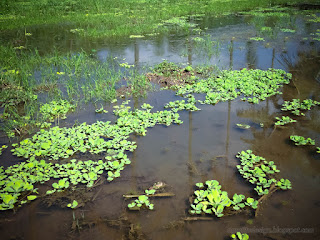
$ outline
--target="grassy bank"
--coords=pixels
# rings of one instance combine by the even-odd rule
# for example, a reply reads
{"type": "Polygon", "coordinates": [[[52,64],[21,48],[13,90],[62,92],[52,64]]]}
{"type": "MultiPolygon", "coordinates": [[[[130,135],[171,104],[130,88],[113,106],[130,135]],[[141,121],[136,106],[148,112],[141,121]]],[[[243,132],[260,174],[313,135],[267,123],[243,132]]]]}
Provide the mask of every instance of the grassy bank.
{"type": "Polygon", "coordinates": [[[264,0],[260,1],[252,0],[192,0],[188,1],[184,0],[121,0],[117,1],[103,0],[90,1],[80,0],[45,0],[15,1],[3,0],[0,4],[2,14],[0,16],[0,30],[24,28],[31,25],[52,24],[60,23],[74,25],[81,30],[81,34],[92,37],[108,37],[121,36],[151,33],[159,31],[157,27],[160,22],[176,17],[180,17],[195,14],[208,14],[217,15],[228,12],[234,12],[246,10],[258,7],[266,7],[277,4],[293,4],[305,2],[311,3],[318,2],[315,0],[306,1],[288,0],[264,0]]]}

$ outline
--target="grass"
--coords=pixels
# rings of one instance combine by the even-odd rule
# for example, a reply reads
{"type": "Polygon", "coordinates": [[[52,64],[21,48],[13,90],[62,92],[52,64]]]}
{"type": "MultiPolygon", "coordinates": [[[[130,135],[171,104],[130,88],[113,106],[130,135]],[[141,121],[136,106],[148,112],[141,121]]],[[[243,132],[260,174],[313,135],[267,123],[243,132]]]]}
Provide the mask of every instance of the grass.
{"type": "MultiPolygon", "coordinates": [[[[173,1],[169,0],[162,1],[154,0],[122,0],[116,1],[104,0],[90,1],[80,0],[76,1],[70,0],[63,0],[59,1],[55,0],[47,1],[43,0],[35,1],[13,1],[5,0],[0,3],[2,11],[0,18],[0,29],[22,29],[32,25],[51,24],[68,24],[77,26],[73,29],[82,29],[78,33],[85,36],[96,37],[114,37],[136,35],[142,35],[148,33],[152,33],[157,30],[158,24],[171,19],[177,19],[177,17],[183,17],[196,14],[203,14],[218,15],[228,12],[235,12],[248,10],[257,7],[268,7],[274,4],[301,3],[301,1],[293,0],[288,1],[282,0],[271,1],[267,0],[262,1],[248,0],[201,0],[203,1],[193,0],[190,1],[182,0],[173,1]]],[[[317,2],[316,1],[304,1],[302,2],[317,2]]]]}

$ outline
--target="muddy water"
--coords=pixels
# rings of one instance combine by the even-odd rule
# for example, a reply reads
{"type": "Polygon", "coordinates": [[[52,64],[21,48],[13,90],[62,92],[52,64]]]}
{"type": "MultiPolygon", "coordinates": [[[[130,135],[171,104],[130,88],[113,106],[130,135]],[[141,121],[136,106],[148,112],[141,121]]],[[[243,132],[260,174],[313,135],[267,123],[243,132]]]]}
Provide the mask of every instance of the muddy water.
{"type": "MultiPolygon", "coordinates": [[[[297,30],[296,34],[282,33],[268,38],[263,42],[248,41],[248,37],[255,37],[257,33],[251,18],[242,16],[227,16],[223,18],[206,18],[199,23],[213,39],[219,43],[219,54],[207,56],[188,44],[189,35],[176,37],[172,35],[159,36],[148,39],[131,39],[126,42],[110,43],[101,41],[93,42],[82,40],[75,41],[75,36],[68,33],[56,39],[53,45],[58,44],[63,36],[67,51],[75,51],[81,47],[87,49],[96,48],[98,57],[103,61],[109,55],[125,58],[128,63],[140,66],[157,64],[164,59],[180,63],[205,64],[215,64],[220,67],[238,69],[245,67],[264,69],[271,67],[283,69],[293,74],[293,79],[290,84],[283,87],[283,94],[272,97],[256,106],[238,100],[220,103],[215,106],[200,105],[200,112],[180,112],[183,125],[159,126],[149,129],[145,137],[132,136],[139,147],[129,156],[133,163],[126,167],[119,178],[110,183],[105,183],[90,192],[86,192],[88,201],[85,206],[74,211],[53,206],[49,208],[39,199],[19,209],[16,213],[8,212],[1,213],[0,226],[1,239],[190,239],[227,239],[232,232],[239,231],[248,233],[251,239],[320,239],[320,158],[311,147],[297,147],[288,141],[290,135],[295,134],[311,137],[320,145],[320,111],[319,107],[313,109],[296,123],[284,128],[273,128],[274,117],[282,115],[280,108],[284,100],[311,98],[320,102],[320,84],[319,80],[320,60],[320,43],[302,39],[317,31],[317,25],[306,22],[302,16],[296,16],[294,20],[297,30]],[[244,182],[237,171],[236,166],[239,162],[235,157],[238,151],[251,149],[257,154],[275,162],[281,171],[280,176],[291,180],[293,187],[292,191],[278,191],[264,202],[257,216],[242,214],[205,221],[184,222],[180,220],[188,216],[189,198],[195,189],[194,183],[215,178],[229,194],[239,193],[255,197],[252,186],[244,182]],[[134,192],[141,192],[159,181],[166,182],[169,191],[175,193],[175,197],[154,199],[155,211],[129,212],[126,208],[128,201],[123,200],[122,194],[134,192]],[[236,127],[237,122],[251,125],[250,130],[241,130],[236,127]],[[81,229],[71,230],[78,223],[81,229]]],[[[148,94],[147,99],[132,99],[132,106],[138,106],[144,102],[151,103],[157,110],[162,109],[165,103],[179,98],[171,91],[156,91],[148,94]]],[[[97,120],[108,120],[92,112],[92,108],[87,106],[84,110],[70,115],[69,121],[79,120],[91,123],[97,120]]]]}

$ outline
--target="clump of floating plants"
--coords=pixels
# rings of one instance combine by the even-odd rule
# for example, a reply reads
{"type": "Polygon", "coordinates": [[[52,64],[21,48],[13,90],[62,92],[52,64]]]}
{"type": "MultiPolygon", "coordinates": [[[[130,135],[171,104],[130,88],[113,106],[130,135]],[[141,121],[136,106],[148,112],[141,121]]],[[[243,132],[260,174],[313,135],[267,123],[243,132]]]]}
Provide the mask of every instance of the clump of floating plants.
{"type": "Polygon", "coordinates": [[[196,101],[193,95],[192,94],[188,94],[187,97],[187,104],[185,100],[178,100],[173,102],[169,102],[169,103],[165,105],[165,108],[172,108],[170,109],[174,112],[177,112],[183,110],[193,111],[197,111],[202,110],[195,106],[196,102],[196,101]]]}
{"type": "Polygon", "coordinates": [[[259,195],[266,195],[280,189],[284,190],[291,189],[291,183],[288,179],[284,179],[276,180],[276,174],[280,172],[277,168],[273,161],[267,161],[262,157],[254,155],[250,149],[246,151],[240,151],[236,157],[240,159],[241,164],[237,166],[239,172],[242,176],[244,178],[252,184],[256,186],[254,189],[259,195]]]}
{"type": "Polygon", "coordinates": [[[177,95],[182,95],[196,93],[206,93],[205,101],[198,100],[202,104],[215,104],[222,101],[232,100],[243,94],[242,100],[252,103],[256,103],[276,94],[282,94],[277,90],[284,84],[288,84],[291,78],[291,74],[282,70],[272,69],[265,71],[256,69],[256,70],[243,69],[239,71],[229,71],[227,70],[221,71],[217,77],[212,76],[205,79],[200,80],[193,83],[177,86],[177,95]]]}
{"type": "Polygon", "coordinates": [[[238,232],[234,234],[232,234],[230,235],[231,239],[234,240],[247,240],[249,239],[249,235],[245,233],[238,232]]]}
{"type": "Polygon", "coordinates": [[[320,102],[312,100],[313,99],[306,99],[301,101],[300,99],[294,99],[291,101],[285,101],[282,105],[282,106],[281,110],[286,111],[291,111],[292,114],[299,116],[303,116],[306,114],[300,111],[302,110],[310,110],[313,106],[320,105],[320,102]]]}
{"type": "Polygon", "coordinates": [[[162,182],[156,182],[153,186],[148,189],[144,190],[144,194],[138,195],[124,195],[125,198],[138,198],[128,204],[128,208],[131,210],[139,210],[143,207],[145,207],[150,210],[154,210],[154,204],[150,202],[149,197],[170,197],[175,195],[172,193],[167,193],[162,191],[166,186],[166,184],[162,182]]]}
{"type": "Polygon", "coordinates": [[[69,111],[74,110],[75,106],[75,105],[72,104],[65,100],[59,99],[61,100],[55,101],[51,101],[50,103],[46,103],[41,106],[40,108],[40,112],[42,115],[44,120],[46,120],[52,122],[56,119],[66,119],[66,115],[69,111]]]}
{"type": "Polygon", "coordinates": [[[45,194],[51,194],[57,192],[61,192],[72,186],[75,186],[79,184],[84,184],[88,187],[93,187],[105,170],[107,173],[108,180],[111,181],[115,178],[120,176],[120,172],[126,164],[130,164],[130,160],[126,158],[120,160],[106,161],[101,160],[97,161],[88,160],[84,161],[73,159],[68,163],[62,164],[55,164],[41,160],[39,161],[32,157],[25,162],[11,166],[5,170],[0,166],[0,198],[2,202],[0,202],[0,210],[5,210],[14,208],[37,198],[38,192],[34,185],[37,183],[44,183],[48,181],[52,178],[58,180],[52,184],[52,190],[48,190],[45,194]]]}
{"type": "Polygon", "coordinates": [[[52,185],[52,189],[47,191],[46,194],[50,194],[63,191],[73,186],[80,184],[84,184],[88,187],[94,187],[105,171],[107,180],[110,181],[120,176],[120,172],[126,165],[131,163],[126,154],[126,151],[133,151],[136,147],[136,143],[128,140],[130,134],[134,133],[142,135],[146,135],[146,128],[155,126],[157,124],[164,124],[168,126],[174,123],[183,123],[179,118],[179,114],[169,111],[165,111],[151,112],[152,107],[147,104],[143,104],[141,109],[137,109],[133,111],[127,106],[128,100],[119,106],[114,106],[114,113],[118,118],[115,124],[108,122],[97,122],[91,125],[84,123],[74,127],[68,128],[53,127],[47,130],[42,129],[37,133],[31,137],[23,140],[19,143],[13,145],[12,154],[29,159],[27,161],[11,166],[6,169],[0,166],[0,210],[12,209],[37,198],[38,193],[33,184],[48,182],[51,178],[58,179],[52,185]],[[64,164],[49,162],[45,160],[59,160],[63,158],[68,158],[77,153],[85,153],[88,152],[94,154],[105,154],[104,158],[96,161],[89,160],[85,161],[73,159],[64,164]]]}
{"type": "Polygon", "coordinates": [[[227,192],[221,190],[221,186],[218,181],[214,180],[209,180],[204,183],[206,184],[200,183],[196,183],[196,185],[199,189],[194,192],[195,197],[191,206],[192,209],[188,211],[191,214],[207,214],[214,215],[218,217],[224,216],[226,212],[229,214],[231,214],[247,207],[251,208],[256,209],[258,205],[258,201],[253,199],[249,197],[247,198],[243,195],[234,194],[232,198],[230,199],[227,192]]]}
{"type": "Polygon", "coordinates": [[[297,121],[293,119],[288,116],[282,116],[281,118],[277,117],[274,118],[279,121],[275,122],[276,127],[277,126],[283,126],[288,124],[291,123],[297,122],[297,121]]]}
{"type": "Polygon", "coordinates": [[[305,138],[302,136],[295,135],[291,135],[290,137],[290,141],[291,140],[296,143],[294,144],[298,146],[303,145],[315,145],[315,140],[314,140],[310,138],[305,138]]]}

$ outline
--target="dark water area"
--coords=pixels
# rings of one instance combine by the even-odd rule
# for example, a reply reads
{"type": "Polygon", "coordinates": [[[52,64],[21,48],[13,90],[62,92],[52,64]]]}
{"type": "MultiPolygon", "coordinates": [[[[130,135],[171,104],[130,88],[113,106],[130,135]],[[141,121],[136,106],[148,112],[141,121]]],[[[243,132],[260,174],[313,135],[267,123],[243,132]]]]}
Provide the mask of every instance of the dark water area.
{"type": "MultiPolygon", "coordinates": [[[[290,16],[290,22],[296,29],[295,33],[280,32],[265,37],[265,41],[254,41],[249,39],[258,35],[253,16],[231,15],[218,18],[205,17],[201,20],[195,20],[206,35],[219,44],[218,51],[209,56],[208,51],[191,44],[190,39],[199,36],[194,34],[162,34],[158,36],[135,39],[124,39],[112,42],[101,40],[91,41],[71,33],[68,26],[53,26],[49,28],[36,27],[27,29],[33,35],[27,40],[30,47],[36,46],[44,54],[48,45],[55,47],[62,51],[97,50],[97,57],[102,61],[111,55],[138,67],[152,66],[166,60],[178,63],[198,65],[215,65],[223,69],[255,68],[259,69],[278,68],[293,74],[293,80],[282,88],[283,94],[269,98],[255,106],[239,99],[214,105],[200,105],[201,111],[195,112],[179,111],[183,124],[150,128],[144,137],[132,136],[138,147],[129,157],[132,162],[121,173],[121,177],[109,183],[105,183],[85,193],[89,201],[82,207],[75,210],[63,209],[56,206],[47,207],[41,198],[18,209],[16,213],[9,211],[0,213],[0,239],[84,239],[185,239],[227,239],[230,234],[238,231],[248,233],[251,239],[288,239],[292,240],[305,239],[320,239],[320,154],[316,153],[312,147],[297,147],[288,140],[293,134],[311,137],[320,147],[320,107],[315,107],[308,111],[305,117],[297,117],[298,122],[279,129],[274,127],[274,118],[285,115],[281,110],[281,104],[286,100],[311,98],[320,102],[320,42],[311,39],[320,27],[319,23],[307,22],[305,14],[290,16]],[[235,156],[238,152],[247,149],[253,150],[255,154],[274,162],[280,170],[279,176],[289,179],[294,189],[286,191],[277,191],[265,200],[257,216],[244,214],[214,218],[210,221],[183,221],[190,208],[189,200],[195,189],[195,183],[213,179],[218,180],[230,197],[235,193],[256,197],[253,186],[243,180],[235,167],[240,162],[235,156]],[[154,198],[155,210],[128,211],[127,205],[130,201],[122,199],[124,194],[134,192],[141,192],[159,181],[165,182],[170,190],[176,196],[165,198],[154,198]],[[252,127],[247,130],[238,129],[236,123],[245,123],[252,127]],[[72,224],[85,223],[80,229],[72,230],[72,224]]],[[[137,107],[145,102],[151,104],[155,110],[162,110],[164,105],[170,101],[182,99],[171,90],[151,91],[145,99],[131,99],[131,105],[137,107]]],[[[94,113],[92,106],[87,105],[82,110],[70,114],[64,124],[71,127],[75,121],[92,123],[98,120],[103,121],[115,119],[113,117],[94,113]]],[[[0,157],[2,161],[20,161],[7,151],[0,157]]],[[[9,33],[0,39],[10,38],[24,39],[24,37],[9,33]]],[[[269,22],[270,26],[276,26],[276,22],[269,22]]]]}

